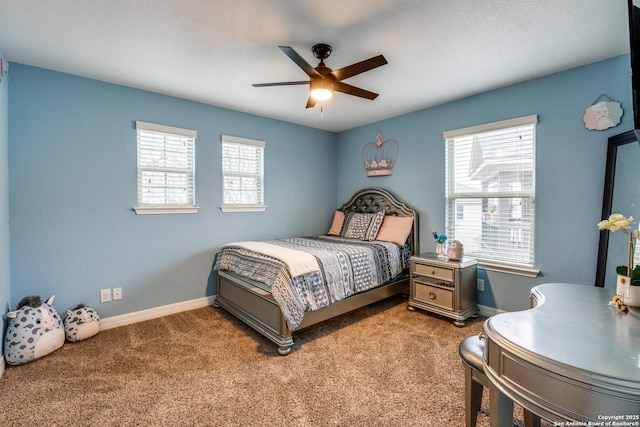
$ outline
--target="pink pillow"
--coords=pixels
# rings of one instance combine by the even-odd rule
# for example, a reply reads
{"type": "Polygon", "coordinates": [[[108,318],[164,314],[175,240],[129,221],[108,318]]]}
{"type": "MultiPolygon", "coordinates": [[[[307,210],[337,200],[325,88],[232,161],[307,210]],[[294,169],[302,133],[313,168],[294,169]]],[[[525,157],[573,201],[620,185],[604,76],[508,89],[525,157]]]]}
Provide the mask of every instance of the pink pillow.
{"type": "Polygon", "coordinates": [[[339,236],[343,225],[344,219],[344,213],[345,212],[336,210],[331,227],[328,233],[330,235],[334,235],[339,236]]]}
{"type": "Polygon", "coordinates": [[[395,243],[399,245],[404,245],[411,231],[413,224],[413,217],[405,217],[386,215],[376,238],[376,240],[386,241],[395,243]]]}

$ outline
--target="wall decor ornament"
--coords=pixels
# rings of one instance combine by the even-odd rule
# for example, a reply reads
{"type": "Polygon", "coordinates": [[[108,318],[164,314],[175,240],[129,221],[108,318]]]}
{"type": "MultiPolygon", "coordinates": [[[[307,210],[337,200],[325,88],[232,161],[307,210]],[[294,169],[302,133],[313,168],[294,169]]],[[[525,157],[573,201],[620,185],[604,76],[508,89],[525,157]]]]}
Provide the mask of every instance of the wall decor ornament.
{"type": "Polygon", "coordinates": [[[362,153],[362,159],[367,176],[386,176],[391,175],[395,166],[398,153],[398,143],[393,139],[383,140],[382,134],[377,134],[376,143],[369,143],[364,146],[362,153]]]}
{"type": "Polygon", "coordinates": [[[586,109],[583,119],[586,128],[590,130],[604,130],[618,125],[623,114],[623,111],[620,106],[619,102],[613,100],[603,93],[586,109]],[[598,102],[603,96],[609,101],[598,102]]]}

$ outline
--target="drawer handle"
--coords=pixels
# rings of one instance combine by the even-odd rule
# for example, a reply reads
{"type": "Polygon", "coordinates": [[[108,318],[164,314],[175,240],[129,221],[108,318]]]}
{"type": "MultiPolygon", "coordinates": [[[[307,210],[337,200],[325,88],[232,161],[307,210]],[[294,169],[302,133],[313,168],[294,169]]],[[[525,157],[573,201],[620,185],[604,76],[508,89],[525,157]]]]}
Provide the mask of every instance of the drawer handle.
{"type": "Polygon", "coordinates": [[[429,297],[431,300],[435,300],[436,298],[436,294],[432,291],[429,292],[429,297]]]}
{"type": "Polygon", "coordinates": [[[431,273],[433,276],[435,274],[435,270],[432,270],[431,273]]]}

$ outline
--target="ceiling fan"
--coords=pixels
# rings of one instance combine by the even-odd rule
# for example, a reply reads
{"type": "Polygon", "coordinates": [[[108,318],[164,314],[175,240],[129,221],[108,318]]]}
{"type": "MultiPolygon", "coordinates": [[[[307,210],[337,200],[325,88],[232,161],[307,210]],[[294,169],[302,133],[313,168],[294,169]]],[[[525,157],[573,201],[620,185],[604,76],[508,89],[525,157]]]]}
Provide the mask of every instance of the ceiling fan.
{"type": "Polygon", "coordinates": [[[318,101],[329,99],[335,91],[372,100],[376,98],[378,94],[347,84],[342,81],[348,78],[387,64],[387,61],[382,54],[334,71],[324,64],[324,60],[328,58],[333,50],[329,44],[320,43],[313,46],[312,51],[315,57],[321,60],[319,64],[315,69],[307,62],[292,48],[288,46],[280,46],[278,47],[309,76],[311,80],[270,83],[252,84],[256,87],[283,86],[309,84],[310,90],[306,108],[314,107],[318,101]]]}

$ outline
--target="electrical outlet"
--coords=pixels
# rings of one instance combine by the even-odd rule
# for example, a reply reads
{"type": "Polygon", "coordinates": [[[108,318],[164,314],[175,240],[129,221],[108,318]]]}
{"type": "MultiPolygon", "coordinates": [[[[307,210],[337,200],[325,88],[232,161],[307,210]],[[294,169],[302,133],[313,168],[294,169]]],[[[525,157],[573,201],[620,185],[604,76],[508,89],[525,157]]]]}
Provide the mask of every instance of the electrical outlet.
{"type": "Polygon", "coordinates": [[[122,299],[122,288],[120,287],[116,288],[113,288],[113,300],[118,300],[122,299]]]}
{"type": "Polygon", "coordinates": [[[484,280],[482,279],[477,279],[477,291],[484,291],[484,280]]]}
{"type": "Polygon", "coordinates": [[[100,292],[100,299],[101,303],[103,303],[111,301],[111,289],[102,289],[100,292]]]}

